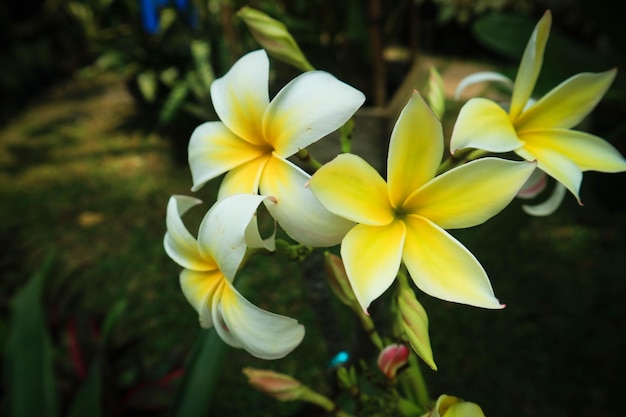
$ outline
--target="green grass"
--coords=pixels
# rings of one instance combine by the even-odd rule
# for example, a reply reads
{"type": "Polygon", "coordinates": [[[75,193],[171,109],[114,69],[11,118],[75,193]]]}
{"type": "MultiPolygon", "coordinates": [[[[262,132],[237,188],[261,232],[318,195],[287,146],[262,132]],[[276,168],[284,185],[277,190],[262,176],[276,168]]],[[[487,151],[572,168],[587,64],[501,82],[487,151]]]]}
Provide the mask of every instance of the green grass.
{"type": "MultiPolygon", "coordinates": [[[[75,79],[46,93],[0,131],[0,231],[1,311],[6,318],[11,297],[51,251],[56,254],[53,277],[48,284],[45,299],[56,348],[59,391],[70,396],[78,382],[69,362],[65,326],[70,318],[77,317],[88,360],[95,342],[88,322],[100,323],[106,312],[120,299],[128,302],[124,319],[114,328],[110,364],[116,389],[104,402],[112,410],[134,385],[154,381],[183,364],[198,334],[197,317],[178,289],[178,268],[162,250],[166,202],[171,194],[190,194],[191,178],[187,167],[173,162],[171,144],[157,134],[147,133],[132,123],[137,116],[121,82],[107,75],[93,80],[75,79]]],[[[590,415],[619,416],[626,343],[623,333],[626,259],[626,217],[622,211],[610,211],[597,204],[594,190],[607,176],[587,176],[583,184],[584,207],[577,207],[569,196],[556,216],[529,220],[516,204],[483,226],[455,233],[485,265],[497,296],[508,306],[502,311],[487,311],[443,302],[417,292],[430,317],[431,339],[439,372],[424,370],[432,397],[446,392],[481,404],[487,416],[513,417],[590,415]]],[[[257,360],[241,350],[228,350],[211,415],[229,415],[286,416],[298,414],[300,405],[279,403],[250,389],[239,369],[245,366],[269,368],[290,374],[327,393],[332,393],[333,379],[327,363],[338,350],[369,351],[347,310],[326,298],[328,289],[315,278],[305,278],[296,264],[278,255],[253,258],[239,276],[246,281],[246,295],[261,307],[298,318],[308,328],[304,342],[288,358],[272,362],[257,360]]],[[[155,388],[125,403],[122,412],[131,415],[139,405],[151,404],[161,410],[173,401],[174,387],[155,388]]],[[[210,187],[196,194],[209,205],[216,189],[210,187]]],[[[187,221],[197,226],[204,209],[193,209],[187,221]]],[[[0,320],[0,343],[5,344],[7,322],[0,320]]]]}

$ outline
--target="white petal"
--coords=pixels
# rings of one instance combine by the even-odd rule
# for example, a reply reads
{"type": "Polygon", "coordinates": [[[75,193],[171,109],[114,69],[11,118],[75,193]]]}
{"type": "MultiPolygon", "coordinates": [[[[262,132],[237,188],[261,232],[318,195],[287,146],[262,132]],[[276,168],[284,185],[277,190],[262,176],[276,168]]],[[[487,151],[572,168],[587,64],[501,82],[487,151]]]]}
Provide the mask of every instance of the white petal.
{"type": "Polygon", "coordinates": [[[513,86],[513,81],[504,75],[496,72],[490,72],[480,72],[468,75],[460,81],[456,89],[455,94],[455,99],[458,100],[465,89],[475,84],[485,82],[498,82],[503,84],[507,87],[512,88],[513,86]]]}
{"type": "Polygon", "coordinates": [[[230,280],[234,279],[235,274],[239,267],[247,249],[245,237],[246,230],[258,206],[266,197],[252,194],[239,194],[217,201],[204,218],[200,226],[198,238],[201,253],[205,256],[211,256],[215,261],[226,278],[230,280]]]}
{"type": "Polygon", "coordinates": [[[189,232],[180,217],[192,207],[201,203],[201,201],[195,198],[179,195],[175,195],[170,198],[167,206],[166,220],[167,232],[164,239],[164,248],[169,257],[182,267],[198,271],[207,271],[215,268],[216,266],[211,260],[211,258],[206,259],[200,254],[196,240],[189,232]]]}
{"type": "Polygon", "coordinates": [[[247,300],[228,282],[222,294],[218,312],[231,335],[237,340],[246,351],[259,358],[269,360],[282,358],[298,346],[304,337],[305,332],[304,327],[294,319],[263,310],[255,306],[247,300]]]}
{"type": "Polygon", "coordinates": [[[309,71],[297,77],[284,87],[271,102],[265,114],[263,121],[263,133],[266,141],[272,145],[278,155],[286,158],[305,148],[343,125],[363,103],[365,99],[364,94],[323,71],[309,71]]]}
{"type": "Polygon", "coordinates": [[[264,50],[258,50],[247,54],[238,60],[224,76],[214,81],[210,86],[212,102],[216,112],[220,119],[230,130],[243,139],[253,144],[260,145],[264,143],[261,128],[263,115],[269,103],[268,81],[269,77],[269,60],[264,50]]]}
{"type": "Polygon", "coordinates": [[[557,210],[560,205],[566,194],[566,189],[561,183],[557,183],[551,195],[547,200],[542,203],[535,205],[523,205],[522,207],[525,212],[531,215],[536,216],[547,216],[553,213],[557,210]]]}
{"type": "Polygon", "coordinates": [[[273,196],[274,200],[266,200],[266,206],[271,215],[277,220],[281,228],[293,239],[304,245],[319,247],[326,247],[338,244],[354,223],[347,220],[330,212],[316,199],[311,190],[306,185],[311,177],[295,165],[286,160],[273,156],[266,166],[260,184],[260,192],[265,195],[273,196]]]}
{"type": "Polygon", "coordinates": [[[251,248],[263,248],[269,251],[274,251],[275,249],[276,222],[274,222],[274,228],[273,232],[269,237],[265,238],[261,237],[258,225],[258,210],[257,213],[253,216],[251,221],[246,230],[245,234],[245,238],[247,246],[251,248]]]}
{"type": "Polygon", "coordinates": [[[543,171],[539,169],[535,169],[517,194],[516,197],[523,199],[531,199],[535,197],[545,189],[547,184],[547,176],[543,171]]]}

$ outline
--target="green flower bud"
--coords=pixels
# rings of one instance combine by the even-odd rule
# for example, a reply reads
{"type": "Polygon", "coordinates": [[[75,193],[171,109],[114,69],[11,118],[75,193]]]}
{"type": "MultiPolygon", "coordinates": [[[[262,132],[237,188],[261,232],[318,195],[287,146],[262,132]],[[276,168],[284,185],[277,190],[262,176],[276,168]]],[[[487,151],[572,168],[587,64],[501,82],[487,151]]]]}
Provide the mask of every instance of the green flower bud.
{"type": "Polygon", "coordinates": [[[428,333],[428,317],[422,305],[418,302],[412,289],[407,286],[402,286],[399,292],[398,301],[400,325],[409,343],[418,356],[419,356],[434,370],[438,370],[434,361],[428,333]]]}
{"type": "Polygon", "coordinates": [[[285,25],[262,12],[249,7],[243,7],[237,14],[246,24],[254,37],[261,46],[267,51],[269,55],[277,59],[295,67],[303,71],[309,71],[315,69],[307,60],[294,39],[288,31],[285,25]]]}

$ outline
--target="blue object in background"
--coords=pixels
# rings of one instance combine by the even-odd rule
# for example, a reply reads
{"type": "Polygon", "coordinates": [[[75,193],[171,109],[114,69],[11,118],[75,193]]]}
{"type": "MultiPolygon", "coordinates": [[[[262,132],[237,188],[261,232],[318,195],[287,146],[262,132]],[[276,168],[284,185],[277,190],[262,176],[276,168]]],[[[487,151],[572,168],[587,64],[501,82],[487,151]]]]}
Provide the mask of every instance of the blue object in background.
{"type": "Polygon", "coordinates": [[[197,15],[194,8],[190,6],[188,0],[139,0],[140,4],[142,25],[146,32],[153,35],[157,33],[159,29],[159,8],[167,6],[171,1],[180,12],[188,12],[188,23],[192,28],[196,28],[198,23],[197,19],[197,15]]]}
{"type": "Polygon", "coordinates": [[[348,352],[346,351],[341,351],[338,353],[331,359],[329,364],[331,368],[333,368],[344,364],[349,361],[350,356],[348,352]]]}

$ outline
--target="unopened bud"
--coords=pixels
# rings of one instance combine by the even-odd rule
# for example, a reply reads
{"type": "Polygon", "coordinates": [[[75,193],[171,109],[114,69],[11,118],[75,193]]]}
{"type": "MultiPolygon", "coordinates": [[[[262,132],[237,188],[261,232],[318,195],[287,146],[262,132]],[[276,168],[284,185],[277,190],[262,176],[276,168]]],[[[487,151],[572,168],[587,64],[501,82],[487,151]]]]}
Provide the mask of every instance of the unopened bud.
{"type": "Polygon", "coordinates": [[[251,368],[244,368],[243,372],[248,378],[248,382],[256,389],[264,393],[281,401],[290,401],[299,400],[306,388],[297,380],[287,375],[278,373],[270,370],[266,370],[251,368]]]}
{"type": "Polygon", "coordinates": [[[378,357],[377,364],[379,368],[385,375],[389,379],[393,379],[396,377],[398,370],[407,364],[410,352],[409,348],[407,346],[398,344],[391,344],[384,348],[380,353],[378,357]]]}
{"type": "Polygon", "coordinates": [[[485,416],[482,410],[476,403],[466,402],[454,396],[441,395],[438,399],[433,410],[424,417],[485,417],[485,416]]]}
{"type": "Polygon", "coordinates": [[[441,76],[435,67],[430,67],[429,76],[427,83],[427,91],[425,97],[428,104],[437,118],[441,120],[445,112],[445,107],[444,84],[441,76]]]}
{"type": "Polygon", "coordinates": [[[262,47],[273,57],[297,68],[303,71],[309,71],[314,69],[307,60],[294,39],[288,31],[285,25],[262,12],[249,7],[243,7],[237,14],[246,24],[253,36],[262,47]]]}
{"type": "Polygon", "coordinates": [[[356,297],[353,291],[350,283],[342,260],[340,257],[329,252],[325,252],[325,265],[330,285],[333,291],[343,304],[352,307],[356,301],[356,297]]]}
{"type": "Polygon", "coordinates": [[[403,286],[399,291],[398,301],[400,325],[408,341],[412,348],[426,363],[432,369],[436,371],[437,367],[434,361],[428,333],[428,318],[426,312],[423,307],[416,298],[412,289],[407,286],[403,286]]]}

